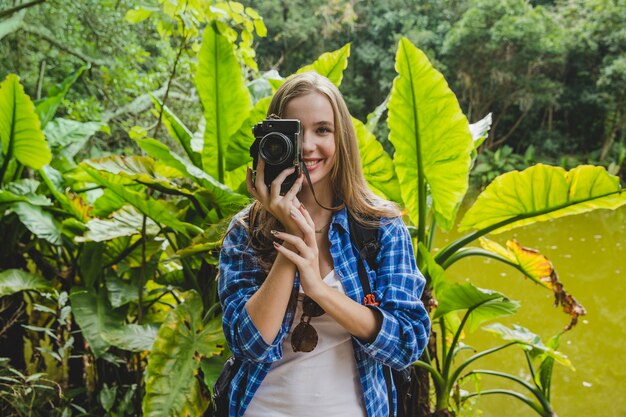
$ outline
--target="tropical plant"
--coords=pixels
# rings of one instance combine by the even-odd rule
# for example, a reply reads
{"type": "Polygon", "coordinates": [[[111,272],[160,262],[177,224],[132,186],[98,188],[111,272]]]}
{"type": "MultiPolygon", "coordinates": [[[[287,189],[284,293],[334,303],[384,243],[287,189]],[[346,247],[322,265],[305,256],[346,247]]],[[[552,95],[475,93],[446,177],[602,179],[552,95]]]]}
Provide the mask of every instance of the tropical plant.
{"type": "MultiPolygon", "coordinates": [[[[15,244],[0,255],[0,302],[9,307],[0,311],[17,341],[26,337],[33,355],[41,355],[33,372],[57,372],[63,394],[69,388],[82,387],[77,396],[90,414],[132,415],[140,412],[155,416],[177,414],[201,415],[208,406],[208,391],[225,357],[215,285],[220,239],[231,215],[250,202],[244,191],[245,166],[250,162],[251,127],[265,117],[271,93],[283,80],[275,71],[257,75],[250,62],[249,37],[265,29],[253,10],[228,2],[207,10],[195,2],[162,3],[163,9],[136,9],[126,15],[129,20],[156,18],[164,33],[181,41],[179,52],[197,49],[194,83],[201,102],[203,115],[197,129],[190,129],[167,103],[167,94],[153,99],[157,124],[149,129],[136,126],[127,132],[144,154],[75,160],[78,151],[95,132],[107,128],[100,122],[83,123],[55,117],[58,106],[85,68],[76,71],[42,101],[33,104],[15,75],[9,75],[0,86],[0,137],[1,145],[0,232],[15,244]],[[186,26],[199,12],[206,26],[186,26]],[[171,138],[160,137],[158,125],[164,126],[171,138]],[[180,17],[182,26],[171,26],[180,17]],[[192,32],[203,38],[185,37],[192,32]]],[[[626,203],[619,181],[600,167],[580,166],[570,170],[542,165],[497,176],[459,223],[459,231],[473,230],[435,253],[432,244],[437,231],[454,229],[459,207],[467,192],[469,174],[479,145],[488,134],[489,120],[470,126],[443,77],[407,38],[400,39],[394,64],[397,72],[389,97],[364,123],[354,118],[365,175],[373,190],[406,208],[406,220],[415,237],[416,259],[428,281],[424,299],[438,328],[424,357],[414,367],[417,383],[411,415],[453,415],[469,397],[493,394],[514,395],[542,416],[553,412],[550,402],[550,372],[555,362],[571,366],[558,349],[558,337],[544,344],[527,329],[492,324],[484,329],[500,334],[506,343],[466,357],[462,336],[489,321],[515,313],[521,306],[503,294],[468,283],[458,284],[446,278],[446,268],[468,256],[488,256],[515,268],[552,293],[571,319],[569,329],[586,310],[566,291],[548,259],[512,240],[505,246],[482,238],[480,247],[470,246],[486,235],[536,222],[602,208],[614,209],[626,203]],[[513,345],[522,347],[533,381],[491,369],[471,369],[482,358],[513,345]],[[527,392],[500,389],[465,392],[462,388],[479,374],[513,380],[527,392]],[[372,132],[385,114],[395,155],[390,156],[372,132]],[[430,383],[436,395],[431,405],[430,383]]],[[[320,57],[297,71],[318,71],[340,86],[351,52],[350,44],[320,57]]],[[[3,344],[0,356],[10,357],[12,368],[28,379],[23,343],[3,344]]]]}
{"type": "MultiPolygon", "coordinates": [[[[459,340],[467,325],[471,331],[485,322],[514,313],[520,306],[502,293],[476,287],[470,283],[452,283],[445,276],[445,268],[468,256],[488,256],[514,267],[544,287],[554,292],[555,300],[572,319],[566,330],[576,323],[578,316],[586,313],[583,307],[565,290],[551,264],[544,257],[513,242],[508,243],[510,249],[506,250],[495,244],[485,244],[483,249],[468,246],[487,234],[500,232],[532,223],[602,208],[614,209],[626,203],[618,178],[610,175],[602,167],[580,166],[567,172],[559,167],[536,165],[521,172],[513,171],[497,177],[479,196],[460,222],[458,231],[475,230],[452,242],[436,253],[432,253],[432,243],[437,229],[450,230],[454,225],[458,208],[465,195],[476,142],[486,135],[486,129],[475,130],[474,138],[453,94],[442,77],[429,63],[426,56],[405,39],[401,39],[396,58],[396,76],[388,105],[390,138],[396,152],[389,168],[396,172],[402,195],[402,204],[406,209],[417,238],[417,260],[427,279],[424,302],[433,309],[433,319],[440,330],[434,334],[427,353],[414,365],[430,374],[436,394],[435,415],[454,415],[454,408],[451,400],[464,369],[473,361],[515,343],[540,352],[567,365],[562,355],[529,337],[510,338],[509,343],[474,355],[455,366],[459,353],[467,349],[459,340]]],[[[543,416],[552,412],[548,396],[536,387],[532,391],[540,404],[532,403],[532,408],[543,416]]],[[[418,392],[416,410],[429,410],[429,390],[424,386],[418,392]]],[[[513,330],[499,329],[501,333],[514,334],[513,330]]],[[[514,395],[531,405],[522,394],[514,395]]],[[[522,383],[518,376],[505,376],[522,383]]]]}

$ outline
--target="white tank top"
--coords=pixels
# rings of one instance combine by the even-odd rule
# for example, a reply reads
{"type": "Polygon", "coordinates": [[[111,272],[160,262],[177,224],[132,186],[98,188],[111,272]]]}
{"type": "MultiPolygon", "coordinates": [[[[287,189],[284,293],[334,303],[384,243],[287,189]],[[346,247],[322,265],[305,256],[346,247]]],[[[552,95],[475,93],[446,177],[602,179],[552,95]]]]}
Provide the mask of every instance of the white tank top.
{"type": "MultiPolygon", "coordinates": [[[[280,361],[274,362],[268,374],[262,382],[245,413],[245,417],[347,417],[366,417],[362,389],[354,356],[351,335],[328,314],[312,318],[310,323],[318,333],[318,344],[312,352],[294,352],[291,346],[291,331],[301,321],[303,292],[301,287],[293,325],[283,344],[283,357],[280,361]]],[[[333,270],[324,279],[324,283],[342,293],[346,292],[333,270]]]]}

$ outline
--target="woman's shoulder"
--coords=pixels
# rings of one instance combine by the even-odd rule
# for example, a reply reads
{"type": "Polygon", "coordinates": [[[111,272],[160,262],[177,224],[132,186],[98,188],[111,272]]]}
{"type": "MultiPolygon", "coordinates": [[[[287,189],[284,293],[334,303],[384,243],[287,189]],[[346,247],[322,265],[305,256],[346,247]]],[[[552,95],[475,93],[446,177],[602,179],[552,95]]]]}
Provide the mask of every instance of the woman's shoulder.
{"type": "Polygon", "coordinates": [[[396,239],[410,236],[407,226],[401,216],[384,216],[379,219],[379,239],[391,238],[389,237],[396,239]]]}
{"type": "Polygon", "coordinates": [[[247,239],[248,232],[249,226],[249,214],[251,206],[248,205],[237,213],[233,215],[225,232],[224,237],[225,240],[234,240],[247,239]]]}

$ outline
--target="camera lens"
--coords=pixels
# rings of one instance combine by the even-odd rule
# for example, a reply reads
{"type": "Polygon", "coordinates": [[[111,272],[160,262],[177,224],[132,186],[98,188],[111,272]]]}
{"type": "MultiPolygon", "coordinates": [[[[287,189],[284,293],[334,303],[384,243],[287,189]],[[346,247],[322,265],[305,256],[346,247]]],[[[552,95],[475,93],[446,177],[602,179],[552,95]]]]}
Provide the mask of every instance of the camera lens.
{"type": "Polygon", "coordinates": [[[292,153],[292,148],[293,146],[290,140],[283,134],[276,132],[272,132],[263,137],[259,145],[259,155],[265,160],[267,164],[274,165],[279,165],[287,161],[290,157],[293,158],[292,153]]]}

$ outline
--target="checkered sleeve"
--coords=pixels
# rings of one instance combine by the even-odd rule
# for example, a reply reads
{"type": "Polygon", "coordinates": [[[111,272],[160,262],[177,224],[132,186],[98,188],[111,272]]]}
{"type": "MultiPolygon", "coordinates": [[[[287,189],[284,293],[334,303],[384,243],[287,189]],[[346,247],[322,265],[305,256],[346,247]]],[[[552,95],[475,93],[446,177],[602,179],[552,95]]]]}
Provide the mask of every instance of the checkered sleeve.
{"type": "Polygon", "coordinates": [[[416,264],[413,247],[408,230],[400,218],[387,220],[382,224],[379,236],[381,247],[378,257],[378,266],[374,286],[374,294],[379,303],[375,308],[382,314],[383,320],[379,333],[372,343],[364,343],[357,340],[367,354],[387,365],[399,369],[409,366],[419,358],[428,341],[430,329],[430,318],[420,298],[425,285],[425,279],[418,269],[416,264]]]}
{"type": "Polygon", "coordinates": [[[248,234],[238,215],[231,222],[220,253],[220,273],[218,285],[218,292],[223,311],[222,326],[227,343],[235,356],[258,362],[272,362],[282,357],[282,348],[278,336],[272,345],[266,342],[252,320],[246,308],[246,304],[250,297],[257,291],[261,284],[265,273],[258,264],[254,251],[248,246],[248,234]]]}

